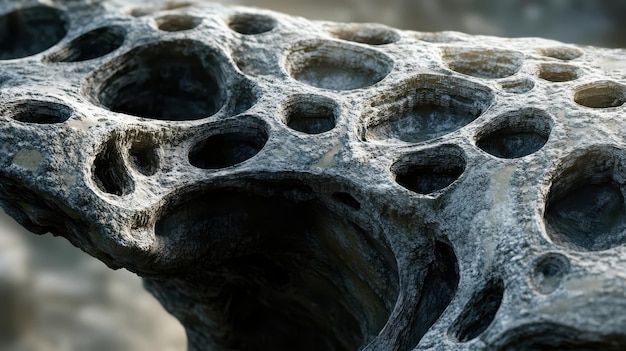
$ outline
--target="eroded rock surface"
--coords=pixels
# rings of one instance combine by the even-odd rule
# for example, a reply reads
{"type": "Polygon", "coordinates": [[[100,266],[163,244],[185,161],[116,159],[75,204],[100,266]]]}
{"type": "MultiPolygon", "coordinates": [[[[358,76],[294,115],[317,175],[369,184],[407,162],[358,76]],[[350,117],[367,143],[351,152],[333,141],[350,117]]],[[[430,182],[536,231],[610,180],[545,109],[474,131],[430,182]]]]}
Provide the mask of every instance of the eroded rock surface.
{"type": "Polygon", "coordinates": [[[191,350],[413,350],[626,349],[626,276],[625,140],[626,64],[625,51],[573,46],[547,40],[474,37],[455,32],[427,33],[402,31],[379,25],[314,22],[257,9],[181,3],[128,8],[115,1],[96,2],[3,3],[0,17],[1,101],[0,204],[32,232],[58,234],[113,268],[124,267],[144,277],[146,287],[185,325],[191,350]]]}

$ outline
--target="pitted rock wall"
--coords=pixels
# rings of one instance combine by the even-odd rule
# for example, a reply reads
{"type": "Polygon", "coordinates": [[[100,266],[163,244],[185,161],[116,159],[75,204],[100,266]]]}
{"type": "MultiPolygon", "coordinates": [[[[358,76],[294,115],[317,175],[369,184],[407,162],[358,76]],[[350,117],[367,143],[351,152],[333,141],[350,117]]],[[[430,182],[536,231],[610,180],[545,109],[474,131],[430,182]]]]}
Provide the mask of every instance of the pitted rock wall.
{"type": "Polygon", "coordinates": [[[143,277],[147,288],[186,326],[190,349],[411,350],[623,349],[626,345],[624,284],[626,212],[624,201],[624,116],[626,58],[624,50],[579,47],[536,38],[516,39],[471,36],[454,32],[430,33],[402,31],[380,25],[315,22],[257,9],[201,4],[176,4],[129,10],[115,2],[2,3],[0,18],[1,104],[0,201],[8,213],[33,232],[58,234],[113,268],[125,267],[143,277]]]}

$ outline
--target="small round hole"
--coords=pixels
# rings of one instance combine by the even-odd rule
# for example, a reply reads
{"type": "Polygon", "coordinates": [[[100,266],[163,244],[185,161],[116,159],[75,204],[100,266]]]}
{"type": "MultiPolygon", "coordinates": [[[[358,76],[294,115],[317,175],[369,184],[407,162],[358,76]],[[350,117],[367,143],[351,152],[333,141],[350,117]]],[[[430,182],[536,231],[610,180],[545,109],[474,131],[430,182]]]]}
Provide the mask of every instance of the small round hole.
{"type": "Polygon", "coordinates": [[[400,35],[395,31],[384,26],[371,24],[359,24],[344,24],[331,29],[330,33],[337,38],[348,41],[371,45],[383,45],[393,43],[400,39],[400,35]]]}
{"type": "Polygon", "coordinates": [[[18,121],[27,123],[44,124],[51,124],[62,123],[71,117],[73,110],[67,106],[57,103],[44,101],[32,100],[26,100],[10,104],[6,107],[5,114],[18,121]]]}
{"type": "Polygon", "coordinates": [[[516,73],[521,67],[524,60],[524,56],[521,52],[509,50],[491,48],[487,49],[478,49],[462,47],[446,47],[443,51],[442,58],[452,70],[457,72],[475,77],[493,79],[509,77],[516,73]]]}
{"type": "Polygon", "coordinates": [[[246,35],[256,35],[271,31],[276,25],[276,20],[270,16],[258,14],[241,13],[241,14],[232,15],[228,22],[228,26],[234,31],[246,35]]]}
{"type": "Polygon", "coordinates": [[[539,54],[544,56],[566,61],[572,60],[577,58],[583,55],[583,50],[573,47],[560,46],[558,47],[551,47],[538,49],[539,54]]]}
{"type": "Polygon", "coordinates": [[[554,82],[564,82],[574,80],[579,78],[579,70],[577,67],[565,64],[558,64],[546,63],[540,65],[538,74],[539,78],[549,81],[554,82]]]}
{"type": "Polygon", "coordinates": [[[539,292],[543,294],[549,294],[555,291],[560,285],[563,279],[569,272],[570,263],[567,257],[557,253],[550,253],[541,257],[535,262],[532,274],[532,283],[539,292]]]}
{"type": "Polygon", "coordinates": [[[618,107],[622,105],[626,102],[626,87],[620,84],[610,81],[600,81],[591,83],[578,88],[574,95],[575,102],[583,106],[594,108],[605,108],[618,107]]]}
{"type": "Polygon", "coordinates": [[[500,82],[500,87],[508,93],[512,93],[517,94],[525,93],[533,89],[535,85],[534,81],[530,79],[522,79],[512,80],[500,82]]]}
{"type": "Polygon", "coordinates": [[[336,119],[336,112],[338,108],[335,102],[329,98],[317,95],[297,95],[290,98],[284,107],[285,121],[288,127],[301,132],[309,134],[317,134],[329,131],[335,127],[336,119]]]}
{"type": "Polygon", "coordinates": [[[172,32],[183,31],[192,29],[196,27],[201,23],[200,19],[192,16],[184,15],[166,15],[156,19],[157,28],[162,31],[172,32]]]}

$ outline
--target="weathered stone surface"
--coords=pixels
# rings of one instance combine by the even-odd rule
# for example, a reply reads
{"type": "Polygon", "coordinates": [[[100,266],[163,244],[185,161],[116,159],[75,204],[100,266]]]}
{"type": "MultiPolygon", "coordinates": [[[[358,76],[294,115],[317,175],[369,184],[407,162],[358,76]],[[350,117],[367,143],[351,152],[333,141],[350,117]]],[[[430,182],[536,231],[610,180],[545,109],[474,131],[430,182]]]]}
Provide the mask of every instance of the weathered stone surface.
{"type": "Polygon", "coordinates": [[[378,25],[314,22],[261,10],[205,4],[156,6],[129,11],[115,1],[92,4],[73,2],[51,4],[3,3],[0,24],[9,35],[0,38],[1,105],[0,200],[5,210],[31,231],[57,233],[113,268],[124,267],[142,276],[148,289],[186,326],[190,349],[412,350],[623,349],[626,345],[625,326],[626,209],[624,203],[624,103],[626,99],[626,60],[625,51],[573,46],[547,40],[474,37],[455,32],[433,33],[406,32],[378,25]]]}

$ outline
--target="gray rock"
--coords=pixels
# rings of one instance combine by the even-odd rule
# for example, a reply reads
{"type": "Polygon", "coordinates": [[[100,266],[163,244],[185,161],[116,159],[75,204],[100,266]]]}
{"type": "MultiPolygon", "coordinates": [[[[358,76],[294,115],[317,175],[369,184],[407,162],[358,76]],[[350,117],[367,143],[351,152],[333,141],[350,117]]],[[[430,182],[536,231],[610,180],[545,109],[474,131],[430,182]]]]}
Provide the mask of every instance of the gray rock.
{"type": "Polygon", "coordinates": [[[0,41],[2,108],[0,167],[0,202],[7,212],[32,232],[58,234],[113,268],[123,267],[143,277],[145,285],[186,328],[190,350],[415,350],[624,349],[626,240],[624,106],[626,99],[626,51],[576,46],[538,38],[508,39],[450,32],[430,33],[402,31],[380,25],[315,22],[257,9],[206,4],[158,4],[132,9],[116,1],[87,3],[76,1],[36,6],[34,2],[2,4],[0,41]]]}

